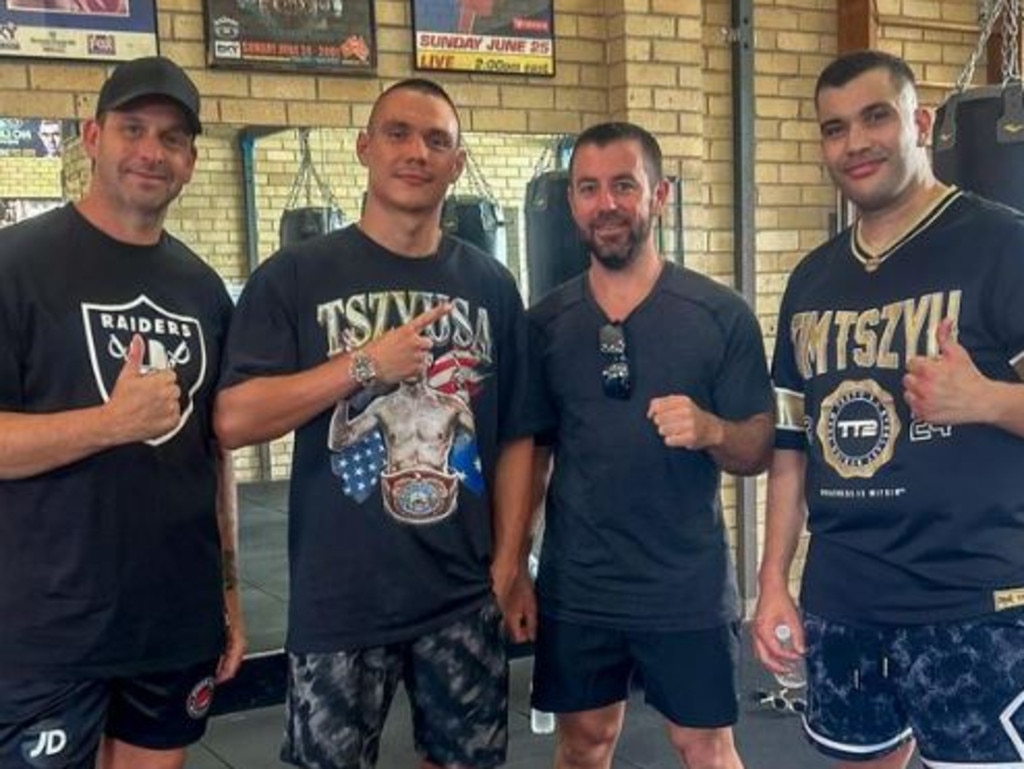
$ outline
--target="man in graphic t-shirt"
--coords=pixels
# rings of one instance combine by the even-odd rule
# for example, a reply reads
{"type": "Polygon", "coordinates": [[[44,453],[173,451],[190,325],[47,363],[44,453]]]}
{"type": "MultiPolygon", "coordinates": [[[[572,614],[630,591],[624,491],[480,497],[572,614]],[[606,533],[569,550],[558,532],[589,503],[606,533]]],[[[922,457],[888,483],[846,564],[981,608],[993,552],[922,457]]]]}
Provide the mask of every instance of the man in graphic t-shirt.
{"type": "Polygon", "coordinates": [[[464,159],[456,110],[446,93],[431,81],[415,79],[396,83],[379,98],[356,145],[359,158],[369,173],[365,211],[356,225],[282,249],[255,272],[242,295],[232,328],[216,417],[217,433],[228,446],[252,444],[295,431],[290,497],[289,679],[283,760],[302,766],[374,766],[381,732],[397,684],[403,680],[414,708],[415,740],[425,766],[486,769],[503,763],[506,743],[507,670],[501,621],[518,641],[532,634],[532,592],[522,564],[530,515],[529,494],[532,442],[525,425],[526,331],[523,308],[513,280],[499,263],[467,243],[442,235],[439,222],[444,195],[461,171],[464,159]]]}

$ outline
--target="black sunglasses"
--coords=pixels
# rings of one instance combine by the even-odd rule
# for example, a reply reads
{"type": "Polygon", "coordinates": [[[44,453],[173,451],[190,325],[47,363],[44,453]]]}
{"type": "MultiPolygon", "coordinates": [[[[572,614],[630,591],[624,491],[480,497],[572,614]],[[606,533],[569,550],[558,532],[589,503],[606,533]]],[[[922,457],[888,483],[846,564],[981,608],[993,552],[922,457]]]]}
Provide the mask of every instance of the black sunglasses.
{"type": "Polygon", "coordinates": [[[631,376],[624,330],[620,323],[609,323],[601,327],[599,334],[599,351],[606,358],[606,363],[601,373],[603,390],[607,397],[623,400],[629,399],[631,392],[631,376]]]}

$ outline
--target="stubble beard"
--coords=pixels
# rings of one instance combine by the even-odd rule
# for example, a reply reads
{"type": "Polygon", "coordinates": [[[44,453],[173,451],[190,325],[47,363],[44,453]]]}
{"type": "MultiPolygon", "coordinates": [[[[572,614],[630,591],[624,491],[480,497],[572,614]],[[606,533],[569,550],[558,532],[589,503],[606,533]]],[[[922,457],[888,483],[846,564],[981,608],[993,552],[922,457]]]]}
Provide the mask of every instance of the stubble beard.
{"type": "Polygon", "coordinates": [[[651,231],[651,219],[646,219],[635,225],[630,224],[629,235],[622,246],[601,246],[596,236],[592,235],[592,229],[578,229],[581,239],[591,255],[605,268],[612,271],[620,271],[624,270],[636,261],[651,231]]]}

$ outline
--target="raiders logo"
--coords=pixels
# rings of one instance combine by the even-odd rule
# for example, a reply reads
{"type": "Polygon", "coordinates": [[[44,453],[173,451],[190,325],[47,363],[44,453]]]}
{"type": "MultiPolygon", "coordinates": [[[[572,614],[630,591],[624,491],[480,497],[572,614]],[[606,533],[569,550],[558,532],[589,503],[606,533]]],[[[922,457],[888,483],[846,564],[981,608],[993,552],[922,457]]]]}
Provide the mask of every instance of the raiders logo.
{"type": "Polygon", "coordinates": [[[121,305],[82,304],[83,323],[92,367],[99,391],[104,400],[108,402],[122,368],[133,336],[139,333],[145,344],[143,367],[150,370],[171,369],[175,371],[182,394],[181,419],[170,432],[146,442],[156,446],[168,441],[181,430],[193,411],[195,394],[204,383],[207,371],[206,348],[200,323],[194,318],[178,315],[161,307],[143,294],[132,301],[121,305]]]}

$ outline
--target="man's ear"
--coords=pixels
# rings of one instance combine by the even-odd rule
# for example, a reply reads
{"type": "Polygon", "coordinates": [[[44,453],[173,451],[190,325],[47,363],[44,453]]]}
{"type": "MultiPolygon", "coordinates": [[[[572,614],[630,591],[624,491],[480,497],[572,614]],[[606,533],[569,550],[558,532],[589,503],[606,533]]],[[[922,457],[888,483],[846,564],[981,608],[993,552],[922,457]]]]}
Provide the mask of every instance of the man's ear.
{"type": "Polygon", "coordinates": [[[359,133],[357,138],[356,149],[357,156],[361,164],[365,167],[367,166],[367,162],[365,158],[370,138],[365,130],[361,130],[359,133]]]}
{"type": "Polygon", "coordinates": [[[89,118],[83,121],[81,127],[81,134],[82,144],[88,156],[93,159],[97,157],[99,139],[102,128],[98,120],[89,118]]]}
{"type": "Polygon", "coordinates": [[[917,146],[927,147],[930,141],[932,128],[933,118],[931,111],[922,107],[918,107],[914,113],[914,122],[918,132],[917,146]]]}
{"type": "Polygon", "coordinates": [[[464,171],[466,160],[466,153],[464,148],[460,145],[456,150],[456,154],[454,159],[452,172],[448,183],[453,184],[458,181],[464,171]]]}

